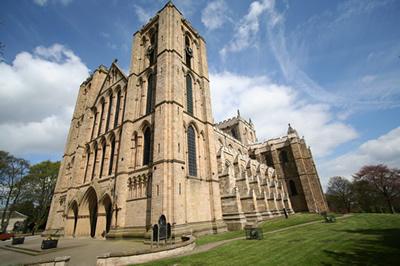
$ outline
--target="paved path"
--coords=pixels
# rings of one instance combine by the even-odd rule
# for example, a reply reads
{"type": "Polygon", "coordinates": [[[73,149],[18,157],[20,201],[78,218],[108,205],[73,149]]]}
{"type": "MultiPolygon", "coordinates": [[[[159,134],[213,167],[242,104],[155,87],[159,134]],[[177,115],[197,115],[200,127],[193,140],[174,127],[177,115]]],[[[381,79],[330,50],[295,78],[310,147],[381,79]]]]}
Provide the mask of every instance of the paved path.
{"type": "MultiPolygon", "coordinates": [[[[126,252],[136,250],[146,249],[149,247],[143,244],[143,241],[123,240],[109,240],[85,238],[61,238],[59,241],[58,248],[50,251],[51,252],[33,256],[19,252],[2,249],[6,245],[11,245],[10,241],[0,242],[0,265],[19,265],[29,263],[33,263],[45,260],[50,260],[56,257],[71,256],[70,265],[83,265],[85,266],[96,265],[97,256],[112,252],[126,252]]],[[[25,239],[25,243],[21,247],[39,251],[42,239],[39,235],[35,237],[29,237],[25,239]]]]}

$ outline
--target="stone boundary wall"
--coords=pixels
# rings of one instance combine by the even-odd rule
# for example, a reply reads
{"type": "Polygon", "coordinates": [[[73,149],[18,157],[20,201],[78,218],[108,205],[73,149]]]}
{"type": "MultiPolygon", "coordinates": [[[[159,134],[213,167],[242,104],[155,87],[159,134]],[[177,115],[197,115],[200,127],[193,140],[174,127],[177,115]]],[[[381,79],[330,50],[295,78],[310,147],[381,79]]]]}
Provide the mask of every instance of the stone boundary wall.
{"type": "Polygon", "coordinates": [[[29,264],[25,264],[25,266],[64,266],[68,265],[68,264],[70,260],[70,256],[65,256],[61,257],[57,257],[53,259],[49,260],[45,260],[40,262],[29,264]]]}
{"type": "Polygon", "coordinates": [[[143,263],[164,258],[179,255],[194,249],[196,245],[194,237],[190,237],[189,240],[168,246],[158,248],[143,250],[135,252],[129,252],[111,253],[100,256],[97,257],[97,266],[111,266],[135,264],[139,263],[143,263]]]}

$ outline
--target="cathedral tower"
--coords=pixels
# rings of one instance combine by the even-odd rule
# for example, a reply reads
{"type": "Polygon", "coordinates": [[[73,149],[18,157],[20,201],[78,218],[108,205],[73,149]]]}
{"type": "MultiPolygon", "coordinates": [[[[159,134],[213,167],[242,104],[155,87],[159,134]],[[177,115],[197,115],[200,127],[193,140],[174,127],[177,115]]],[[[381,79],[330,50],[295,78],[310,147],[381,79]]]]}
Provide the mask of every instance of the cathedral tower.
{"type": "MultiPolygon", "coordinates": [[[[175,225],[175,232],[210,231],[223,227],[218,183],[213,126],[205,42],[174,5],[170,1],[150,22],[134,35],[128,86],[127,116],[129,120],[124,131],[122,142],[132,141],[132,145],[122,147],[124,154],[131,154],[130,159],[121,162],[121,172],[127,172],[128,183],[137,184],[142,177],[147,180],[147,195],[141,199],[129,194],[122,197],[121,206],[126,205],[122,210],[126,226],[137,226],[145,224],[147,228],[158,221],[161,215],[165,216],[168,222],[175,225]],[[146,218],[134,214],[145,208],[147,209],[146,218]]],[[[118,183],[121,192],[126,184],[124,177],[118,183]]],[[[134,196],[138,193],[133,191],[134,196]]]]}

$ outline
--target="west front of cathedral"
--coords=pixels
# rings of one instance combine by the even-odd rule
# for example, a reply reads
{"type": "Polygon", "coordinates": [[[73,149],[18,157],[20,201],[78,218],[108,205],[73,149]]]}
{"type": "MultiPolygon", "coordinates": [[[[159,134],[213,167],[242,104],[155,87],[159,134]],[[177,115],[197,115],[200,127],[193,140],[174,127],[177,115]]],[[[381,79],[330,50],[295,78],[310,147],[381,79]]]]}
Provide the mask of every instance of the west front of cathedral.
{"type": "Polygon", "coordinates": [[[130,70],[127,76],[114,61],[109,68],[100,65],[80,87],[47,223],[45,234],[56,234],[66,236],[84,236],[113,238],[126,237],[149,238],[152,226],[162,220],[169,222],[173,235],[214,233],[222,231],[242,229],[246,223],[256,223],[284,213],[327,211],[327,206],[311,152],[304,141],[290,125],[286,136],[258,143],[253,123],[238,115],[219,123],[214,123],[212,112],[205,41],[170,1],[144,26],[133,37],[130,70]]]}

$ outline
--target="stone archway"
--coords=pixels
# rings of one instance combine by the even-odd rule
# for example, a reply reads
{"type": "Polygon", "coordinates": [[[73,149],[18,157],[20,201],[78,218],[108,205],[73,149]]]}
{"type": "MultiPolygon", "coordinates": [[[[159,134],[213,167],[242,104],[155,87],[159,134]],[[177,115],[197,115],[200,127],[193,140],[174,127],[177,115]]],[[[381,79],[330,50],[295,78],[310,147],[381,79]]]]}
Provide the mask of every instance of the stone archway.
{"type": "Polygon", "coordinates": [[[78,205],[76,201],[74,200],[70,205],[67,215],[67,221],[65,233],[68,236],[75,236],[78,220],[78,205]]]}
{"type": "Polygon", "coordinates": [[[100,201],[99,204],[98,216],[97,233],[96,235],[100,235],[105,236],[109,231],[111,227],[112,215],[112,204],[111,197],[107,194],[105,194],[100,201]]]}
{"type": "Polygon", "coordinates": [[[80,212],[78,224],[77,229],[78,230],[77,235],[84,236],[88,236],[95,237],[96,233],[98,214],[98,200],[96,192],[91,186],[86,192],[82,200],[80,208],[80,212]]]}

